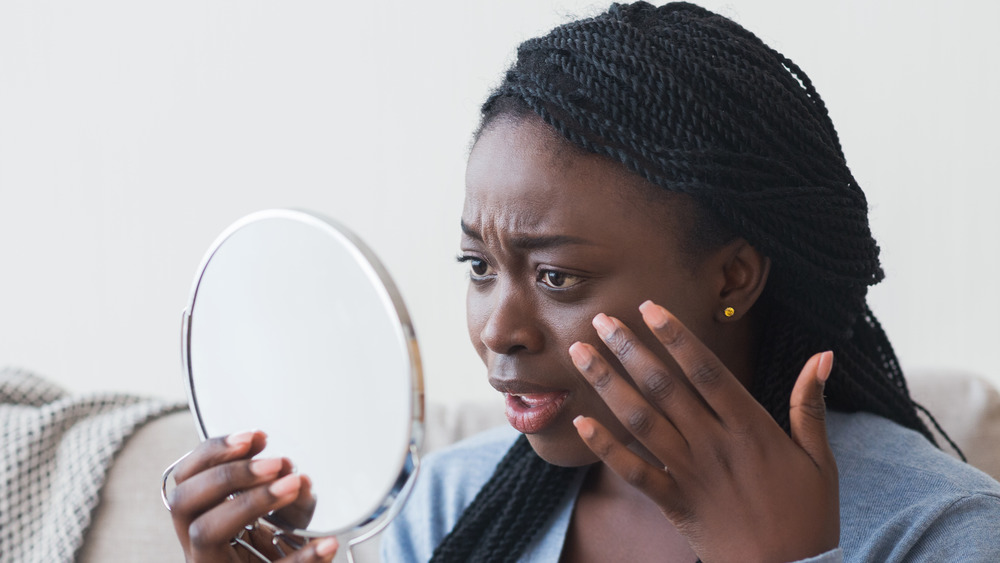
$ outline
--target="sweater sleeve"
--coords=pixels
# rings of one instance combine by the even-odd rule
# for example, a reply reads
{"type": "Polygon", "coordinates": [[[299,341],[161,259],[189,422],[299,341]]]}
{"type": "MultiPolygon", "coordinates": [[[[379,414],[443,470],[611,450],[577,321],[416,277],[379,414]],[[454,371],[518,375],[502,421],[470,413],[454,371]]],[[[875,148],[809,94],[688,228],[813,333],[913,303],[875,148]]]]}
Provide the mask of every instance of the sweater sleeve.
{"type": "Polygon", "coordinates": [[[916,562],[949,561],[972,561],[993,562],[1000,561],[1000,496],[982,493],[976,493],[960,498],[948,506],[939,514],[928,522],[921,535],[906,554],[903,560],[916,562]]]}

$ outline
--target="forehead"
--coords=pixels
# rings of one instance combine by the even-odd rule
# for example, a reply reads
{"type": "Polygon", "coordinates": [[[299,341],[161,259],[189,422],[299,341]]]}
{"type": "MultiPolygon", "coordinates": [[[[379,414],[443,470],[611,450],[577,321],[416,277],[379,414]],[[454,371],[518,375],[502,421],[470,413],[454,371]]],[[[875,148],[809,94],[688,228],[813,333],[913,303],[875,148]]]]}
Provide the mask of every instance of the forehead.
{"type": "Polygon", "coordinates": [[[596,231],[616,230],[626,234],[637,232],[674,239],[685,218],[685,202],[628,171],[623,165],[602,156],[583,152],[562,139],[557,132],[537,118],[496,122],[482,132],[470,155],[466,173],[466,194],[463,222],[473,228],[496,229],[524,233],[565,229],[596,231]]]}

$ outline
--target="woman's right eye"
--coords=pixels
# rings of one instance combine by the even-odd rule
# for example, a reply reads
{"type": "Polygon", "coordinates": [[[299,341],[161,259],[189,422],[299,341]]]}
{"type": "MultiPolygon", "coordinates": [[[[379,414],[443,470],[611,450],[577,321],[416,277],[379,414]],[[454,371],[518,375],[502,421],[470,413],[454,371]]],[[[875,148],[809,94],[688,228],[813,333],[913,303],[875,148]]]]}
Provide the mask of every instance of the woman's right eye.
{"type": "Polygon", "coordinates": [[[481,280],[494,275],[493,270],[486,261],[481,258],[474,256],[460,256],[458,260],[469,264],[470,276],[473,280],[481,280]]]}
{"type": "Polygon", "coordinates": [[[479,276],[483,276],[486,275],[489,269],[485,261],[476,259],[469,262],[472,273],[479,276]]]}

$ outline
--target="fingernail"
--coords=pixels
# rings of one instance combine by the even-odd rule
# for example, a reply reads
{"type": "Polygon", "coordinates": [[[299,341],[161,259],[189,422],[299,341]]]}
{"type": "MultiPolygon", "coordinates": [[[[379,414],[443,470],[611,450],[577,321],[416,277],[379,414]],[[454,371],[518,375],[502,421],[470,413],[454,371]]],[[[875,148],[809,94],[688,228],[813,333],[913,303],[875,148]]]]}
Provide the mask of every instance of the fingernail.
{"type": "Polygon", "coordinates": [[[283,465],[283,458],[269,458],[267,459],[263,459],[255,460],[250,463],[250,470],[254,475],[262,477],[277,474],[281,469],[283,465]]]}
{"type": "Polygon", "coordinates": [[[817,377],[819,381],[825,383],[828,379],[832,371],[833,359],[833,351],[828,351],[821,354],[819,360],[819,365],[817,368],[817,377]]]}
{"type": "Polygon", "coordinates": [[[574,425],[577,429],[579,434],[585,439],[591,439],[595,434],[595,428],[591,422],[587,420],[583,415],[579,415],[572,420],[574,425]]]}
{"type": "Polygon", "coordinates": [[[652,328],[661,328],[668,323],[668,318],[663,308],[655,304],[651,301],[647,300],[639,307],[640,311],[646,324],[652,328]]]}
{"type": "Polygon", "coordinates": [[[271,484],[268,490],[273,496],[278,497],[286,496],[295,492],[299,489],[300,485],[299,475],[291,474],[280,479],[271,484]]]}
{"type": "Polygon", "coordinates": [[[226,439],[226,445],[233,447],[249,444],[252,440],[256,431],[252,430],[230,434],[226,439]]]}
{"type": "Polygon", "coordinates": [[[338,542],[336,538],[330,537],[332,538],[326,538],[320,541],[316,546],[316,553],[321,557],[326,557],[334,553],[338,546],[338,542]]]}
{"type": "Polygon", "coordinates": [[[587,369],[590,365],[592,358],[589,352],[584,345],[579,342],[575,342],[569,349],[569,352],[574,363],[574,364],[578,369],[583,370],[587,369]]]}
{"type": "Polygon", "coordinates": [[[615,332],[616,327],[612,320],[603,313],[600,313],[593,318],[593,325],[603,339],[608,339],[615,332]]]}

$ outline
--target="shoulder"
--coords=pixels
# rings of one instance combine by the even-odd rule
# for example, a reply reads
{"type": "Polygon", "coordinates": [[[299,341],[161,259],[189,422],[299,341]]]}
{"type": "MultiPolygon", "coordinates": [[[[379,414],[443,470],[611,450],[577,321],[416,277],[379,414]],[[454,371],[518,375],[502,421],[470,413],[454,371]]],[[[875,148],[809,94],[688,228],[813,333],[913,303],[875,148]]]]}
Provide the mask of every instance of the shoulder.
{"type": "Polygon", "coordinates": [[[830,412],[828,426],[831,446],[835,454],[842,484],[861,489],[896,490],[909,501],[930,501],[951,496],[981,493],[994,496],[1000,495],[1000,484],[984,473],[952,457],[936,447],[920,434],[881,417],[868,413],[850,413],[830,412]]]}
{"type": "Polygon", "coordinates": [[[995,531],[1000,518],[1000,484],[982,472],[942,452],[921,435],[884,418],[867,413],[846,413],[830,412],[828,420],[828,430],[840,477],[841,519],[841,542],[846,560],[876,560],[887,561],[914,560],[961,559],[963,554],[975,555],[974,560],[989,560],[994,553],[1000,561],[1000,540],[995,531]]]}
{"type": "Polygon", "coordinates": [[[427,561],[435,548],[451,529],[482,487],[492,476],[497,465],[520,434],[507,425],[480,433],[429,455],[421,461],[414,487],[402,510],[383,534],[382,545],[383,561],[427,561]]]}

